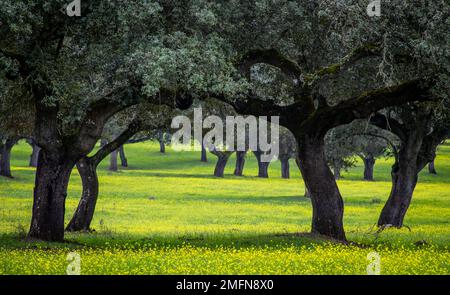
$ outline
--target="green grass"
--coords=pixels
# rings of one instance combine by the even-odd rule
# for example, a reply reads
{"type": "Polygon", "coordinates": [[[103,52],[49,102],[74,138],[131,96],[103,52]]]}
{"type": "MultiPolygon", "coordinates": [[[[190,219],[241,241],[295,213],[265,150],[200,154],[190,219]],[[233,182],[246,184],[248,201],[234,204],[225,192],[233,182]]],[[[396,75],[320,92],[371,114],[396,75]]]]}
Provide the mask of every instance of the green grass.
{"type": "MultiPolygon", "coordinates": [[[[306,234],[310,229],[311,211],[310,201],[303,197],[304,185],[295,163],[291,162],[291,180],[280,179],[280,162],[272,163],[269,171],[270,179],[257,179],[257,166],[254,157],[248,155],[243,177],[232,177],[234,158],[230,160],[224,180],[211,177],[216,157],[209,154],[209,163],[200,163],[199,152],[173,152],[169,147],[167,154],[159,154],[157,144],[144,143],[125,146],[130,166],[115,174],[106,170],[107,160],[99,166],[100,192],[96,213],[92,224],[96,231],[91,234],[66,234],[66,243],[30,242],[23,238],[28,229],[31,215],[34,169],[27,167],[30,148],[23,142],[13,148],[12,168],[15,179],[0,178],[0,274],[64,274],[67,266],[66,254],[76,250],[81,256],[81,274],[365,274],[368,263],[367,254],[372,251],[380,253],[382,274],[450,274],[450,268],[450,142],[440,147],[436,161],[437,176],[422,172],[405,223],[410,229],[389,229],[375,235],[374,225],[390,190],[390,168],[392,160],[378,159],[375,168],[375,182],[362,181],[362,163],[343,174],[344,178],[338,182],[345,202],[344,221],[348,239],[359,244],[351,246],[337,244],[306,234]],[[419,245],[418,241],[426,241],[425,245],[419,245]]],[[[70,182],[66,210],[66,223],[76,207],[81,191],[81,182],[75,169],[70,182]]]]}

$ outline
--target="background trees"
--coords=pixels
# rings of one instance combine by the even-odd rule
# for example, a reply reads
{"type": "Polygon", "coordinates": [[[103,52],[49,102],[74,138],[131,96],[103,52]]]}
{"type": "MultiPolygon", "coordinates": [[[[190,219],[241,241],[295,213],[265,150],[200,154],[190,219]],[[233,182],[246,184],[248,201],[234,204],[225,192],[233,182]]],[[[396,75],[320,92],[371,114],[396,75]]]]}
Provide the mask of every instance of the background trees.
{"type": "MultiPolygon", "coordinates": [[[[310,1],[300,4],[283,2],[274,7],[263,1],[256,4],[248,3],[241,5],[239,18],[244,21],[238,32],[230,26],[223,34],[228,34],[232,44],[241,50],[239,68],[251,84],[254,80],[253,89],[243,100],[232,102],[237,111],[244,114],[280,115],[280,123],[292,131],[299,145],[298,154],[303,177],[312,196],[313,212],[312,231],[342,240],[346,240],[342,222],[343,210],[343,201],[332,174],[328,167],[325,152],[324,136],[331,129],[351,122],[356,119],[368,118],[371,114],[388,106],[400,105],[410,101],[431,100],[430,93],[441,96],[447,94],[448,68],[448,56],[443,49],[448,46],[448,40],[442,42],[448,16],[435,13],[448,5],[440,1],[430,5],[419,5],[395,2],[386,5],[384,22],[378,22],[365,16],[359,3],[345,1],[345,9],[325,1],[310,1]],[[282,100],[258,88],[262,75],[253,73],[262,71],[261,63],[272,66],[286,77],[284,84],[288,94],[288,100],[282,100]],[[254,24],[262,28],[255,33],[254,24]],[[433,15],[433,20],[427,17],[433,15]]],[[[281,85],[276,78],[266,79],[275,89],[281,85]]]]}
{"type": "MultiPolygon", "coordinates": [[[[0,16],[0,54],[2,93],[2,109],[13,109],[18,102],[32,118],[33,130],[29,134],[40,148],[35,184],[33,213],[29,236],[34,238],[59,241],[63,239],[65,201],[70,174],[75,164],[88,156],[104,133],[104,128],[116,115],[133,107],[141,108],[143,103],[162,104],[185,109],[192,105],[195,99],[202,100],[213,97],[232,106],[239,113],[260,116],[280,116],[280,123],[293,134],[297,143],[296,156],[313,204],[312,232],[345,241],[346,237],[343,225],[343,200],[334,178],[349,157],[341,149],[339,158],[332,155],[336,148],[327,151],[326,142],[336,143],[326,135],[355,120],[373,118],[373,123],[383,127],[374,114],[387,107],[397,107],[406,103],[431,101],[444,102],[449,92],[449,54],[450,41],[448,37],[449,4],[445,1],[422,4],[393,1],[383,5],[383,19],[369,18],[365,12],[366,6],[357,1],[344,0],[337,2],[308,0],[300,2],[259,0],[242,2],[211,3],[207,1],[127,1],[83,1],[81,17],[71,18],[59,12],[64,1],[36,1],[32,3],[2,0],[0,16]],[[329,170],[329,162],[334,166],[335,175],[329,170]]],[[[229,153],[217,147],[210,149],[219,156],[217,175],[221,175],[229,153]]],[[[423,166],[417,163],[408,171],[407,192],[412,191],[417,168],[423,166]]],[[[366,145],[364,156],[367,161],[367,179],[376,153],[366,145]]],[[[267,177],[268,163],[259,162],[261,151],[254,149],[260,168],[259,177],[267,177]]],[[[17,134],[18,127],[9,123],[2,128],[2,134],[17,134]]],[[[406,150],[421,150],[436,145],[434,139],[406,150]]],[[[425,138],[430,135],[423,126],[411,138],[425,138]]],[[[412,116],[419,121],[427,122],[426,114],[418,111],[412,116]]],[[[236,174],[242,174],[243,154],[239,154],[236,174]]],[[[410,202],[406,199],[399,202],[402,216],[410,202]]],[[[122,144],[114,147],[112,161],[115,170],[117,150],[122,144]]],[[[429,158],[418,153],[420,160],[429,158]]],[[[399,225],[402,217],[394,217],[399,225]]],[[[407,161],[415,158],[409,155],[407,161]]]]}
{"type": "MultiPolygon", "coordinates": [[[[41,148],[36,176],[33,213],[29,237],[47,240],[62,240],[64,229],[64,211],[67,186],[72,169],[79,160],[90,152],[101,135],[104,125],[113,115],[144,100],[160,102],[161,95],[182,108],[191,100],[186,91],[203,90],[213,85],[218,90],[225,83],[229,92],[232,87],[227,79],[226,62],[221,67],[217,62],[221,60],[218,37],[199,34],[191,37],[183,33],[190,24],[197,26],[198,19],[189,8],[185,8],[180,4],[133,1],[129,2],[83,1],[81,17],[71,18],[59,12],[65,1],[37,1],[30,3],[11,1],[1,1],[0,53],[2,57],[2,79],[13,80],[11,87],[21,88],[28,105],[33,108],[34,128],[33,137],[41,148]],[[202,75],[209,66],[213,61],[216,76],[209,69],[207,79],[202,75]],[[181,19],[192,15],[191,22],[177,22],[174,10],[181,19]],[[189,71],[185,71],[186,64],[190,64],[189,71]],[[218,82],[217,75],[224,77],[218,82]],[[194,66],[198,61],[201,67],[194,66]]],[[[15,98],[5,95],[4,100],[8,105],[13,104],[15,98]]]]}
{"type": "Polygon", "coordinates": [[[371,118],[371,123],[383,129],[388,130],[394,134],[400,139],[400,143],[393,167],[391,172],[392,178],[392,187],[390,195],[381,213],[378,223],[379,226],[388,226],[402,227],[405,215],[410,204],[417,181],[419,172],[429,163],[433,161],[437,147],[447,136],[450,125],[450,118],[446,109],[448,102],[442,104],[424,104],[409,104],[387,110],[385,114],[380,113],[371,118]]]}

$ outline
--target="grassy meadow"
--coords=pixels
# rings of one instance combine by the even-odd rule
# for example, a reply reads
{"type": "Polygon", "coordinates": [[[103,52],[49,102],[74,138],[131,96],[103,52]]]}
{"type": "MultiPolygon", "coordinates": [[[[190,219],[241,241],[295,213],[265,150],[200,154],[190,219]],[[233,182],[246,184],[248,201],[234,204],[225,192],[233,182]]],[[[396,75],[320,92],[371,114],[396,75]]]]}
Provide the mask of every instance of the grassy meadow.
{"type": "MultiPolygon", "coordinates": [[[[24,141],[12,150],[12,171],[14,179],[0,178],[0,274],[65,274],[68,253],[75,251],[81,255],[81,274],[365,274],[368,263],[367,254],[375,250],[381,257],[381,274],[450,274],[450,141],[440,147],[436,161],[437,175],[431,175],[425,170],[421,172],[412,203],[405,220],[407,227],[376,232],[375,223],[390,190],[390,168],[393,159],[378,159],[375,168],[375,182],[362,181],[363,168],[361,163],[343,174],[343,179],[338,182],[345,204],[344,223],[348,239],[356,243],[344,245],[309,235],[312,210],[310,200],[304,197],[304,184],[295,163],[291,161],[291,179],[281,179],[279,162],[272,163],[269,170],[270,179],[257,179],[257,163],[252,154],[248,153],[243,177],[233,177],[234,158],[230,159],[223,180],[212,176],[216,158],[208,153],[208,163],[200,163],[200,152],[175,152],[168,148],[166,154],[159,153],[159,145],[150,142],[126,145],[125,149],[130,166],[116,173],[107,171],[108,158],[99,166],[100,194],[92,226],[96,232],[90,233],[66,234],[66,243],[46,243],[25,240],[31,215],[34,168],[27,167],[31,149],[24,141]]],[[[81,181],[75,168],[70,181],[66,207],[66,223],[71,218],[81,193],[81,181]]]]}

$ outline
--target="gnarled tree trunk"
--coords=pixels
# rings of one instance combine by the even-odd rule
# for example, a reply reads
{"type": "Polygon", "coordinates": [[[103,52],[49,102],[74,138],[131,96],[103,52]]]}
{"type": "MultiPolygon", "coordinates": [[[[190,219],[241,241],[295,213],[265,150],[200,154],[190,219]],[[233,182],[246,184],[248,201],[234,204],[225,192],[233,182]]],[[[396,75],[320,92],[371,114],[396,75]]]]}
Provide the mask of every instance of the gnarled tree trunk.
{"type": "Polygon", "coordinates": [[[99,188],[98,176],[96,170],[98,165],[93,160],[86,157],[84,157],[77,163],[77,167],[82,180],[82,195],[77,208],[75,212],[66,229],[68,231],[89,231],[91,222],[93,217],[98,196],[99,188]]]}
{"type": "Polygon", "coordinates": [[[121,166],[124,167],[128,167],[128,163],[124,149],[123,145],[121,146],[120,146],[119,150],[119,154],[121,162],[121,166]]]}
{"type": "Polygon", "coordinates": [[[12,178],[10,161],[11,155],[11,151],[14,145],[16,144],[17,140],[13,139],[7,139],[3,145],[1,146],[2,152],[1,150],[0,165],[0,175],[5,177],[12,178]]]}
{"type": "Polygon", "coordinates": [[[236,154],[236,163],[234,173],[235,176],[243,176],[243,172],[244,168],[246,151],[237,151],[236,154]]]}
{"type": "Polygon", "coordinates": [[[391,173],[392,181],[392,188],[388,200],[383,208],[378,221],[378,226],[391,225],[391,226],[400,227],[403,225],[404,218],[409,207],[418,178],[418,172],[422,169],[417,166],[418,157],[423,138],[423,133],[411,131],[405,142],[403,142],[398,154],[398,158],[392,167],[391,173]]]}
{"type": "Polygon", "coordinates": [[[374,179],[373,175],[375,162],[375,158],[372,156],[367,156],[363,158],[364,166],[364,180],[369,181],[373,181],[374,179]]]}
{"type": "Polygon", "coordinates": [[[392,185],[391,192],[387,201],[381,212],[378,222],[378,226],[382,226],[389,225],[397,227],[401,227],[408,208],[412,199],[413,192],[417,183],[418,177],[416,171],[406,171],[404,167],[398,163],[393,166],[391,173],[392,179],[392,185]]]}
{"type": "Polygon", "coordinates": [[[62,151],[53,151],[52,153],[42,148],[40,154],[36,174],[35,182],[33,207],[31,224],[29,233],[29,237],[49,241],[62,241],[64,237],[64,224],[65,202],[67,194],[67,188],[71,172],[75,164],[76,160],[71,159],[62,151]]]}
{"type": "Polygon", "coordinates": [[[290,177],[290,173],[289,158],[282,158],[280,159],[281,165],[281,170],[282,178],[289,179],[290,177]]]}
{"type": "Polygon", "coordinates": [[[333,175],[326,161],[324,140],[323,136],[319,136],[303,134],[296,138],[299,145],[298,156],[301,171],[306,185],[310,193],[313,208],[312,229],[312,233],[316,233],[344,241],[346,240],[343,224],[343,219],[344,207],[342,198],[333,175]]]}

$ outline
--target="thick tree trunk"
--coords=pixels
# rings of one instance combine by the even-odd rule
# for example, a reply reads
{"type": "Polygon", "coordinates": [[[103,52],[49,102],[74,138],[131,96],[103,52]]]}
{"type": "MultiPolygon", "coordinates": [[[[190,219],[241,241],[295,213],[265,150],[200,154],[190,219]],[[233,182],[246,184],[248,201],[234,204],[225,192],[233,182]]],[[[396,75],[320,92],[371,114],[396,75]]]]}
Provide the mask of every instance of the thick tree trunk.
{"type": "Polygon", "coordinates": [[[11,155],[11,151],[17,140],[9,139],[8,138],[2,147],[2,148],[0,160],[0,176],[9,177],[7,178],[12,178],[10,162],[11,155]]]}
{"type": "Polygon", "coordinates": [[[91,222],[93,218],[94,213],[99,191],[99,184],[97,174],[96,172],[97,164],[93,161],[85,157],[80,160],[77,164],[77,166],[82,182],[82,196],[80,200],[77,208],[71,220],[66,228],[67,231],[89,231],[91,222]]]}
{"type": "Polygon", "coordinates": [[[201,151],[201,162],[207,162],[207,152],[205,147],[203,143],[202,142],[201,151]]]}
{"type": "Polygon", "coordinates": [[[296,138],[299,145],[298,155],[301,171],[306,185],[311,194],[311,198],[313,210],[312,227],[312,233],[316,233],[340,240],[346,241],[343,223],[344,204],[332,172],[327,164],[325,153],[324,141],[323,137],[305,134],[296,138]]]}
{"type": "Polygon", "coordinates": [[[43,148],[40,153],[35,180],[33,209],[30,229],[29,233],[29,237],[49,241],[63,241],[64,237],[64,225],[65,203],[67,192],[67,188],[71,172],[75,164],[75,161],[70,160],[63,151],[54,151],[52,155],[43,148]]]}
{"type": "Polygon", "coordinates": [[[281,163],[281,170],[282,178],[289,179],[290,177],[290,171],[289,162],[289,158],[284,158],[280,159],[281,163]]]}
{"type": "Polygon", "coordinates": [[[259,151],[254,151],[253,153],[257,159],[258,165],[258,177],[264,178],[268,178],[269,177],[268,172],[268,168],[270,164],[270,162],[265,162],[261,161],[261,159],[262,153],[259,151]]]}
{"type": "Polygon", "coordinates": [[[418,176],[416,172],[411,173],[403,170],[398,165],[394,165],[391,172],[392,180],[392,187],[390,195],[384,207],[383,208],[378,221],[378,226],[384,226],[389,225],[397,227],[403,227],[404,218],[411,202],[414,189],[417,183],[418,176]]]}
{"type": "Polygon", "coordinates": [[[218,160],[217,160],[214,172],[214,176],[219,177],[224,177],[224,171],[229,158],[231,155],[231,153],[221,153],[216,156],[218,156],[218,160]]]}
{"type": "Polygon", "coordinates": [[[430,174],[437,174],[437,172],[435,168],[435,158],[430,162],[428,164],[428,170],[430,174]]]}
{"type": "Polygon", "coordinates": [[[234,173],[235,176],[243,176],[243,173],[245,161],[246,151],[237,151],[236,154],[236,163],[234,173]]]}
{"type": "Polygon", "coordinates": [[[419,127],[415,130],[410,130],[410,131],[407,137],[402,143],[402,145],[398,153],[396,161],[392,167],[391,171],[392,185],[390,195],[380,215],[378,222],[378,226],[382,226],[389,225],[397,227],[401,227],[403,224],[404,218],[411,201],[415,187],[417,183],[419,171],[425,166],[428,161],[418,166],[418,157],[424,137],[424,133],[420,132],[419,127]]]}
{"type": "Polygon", "coordinates": [[[33,143],[31,143],[32,150],[32,154],[30,156],[29,166],[32,167],[37,167],[38,160],[40,149],[40,147],[33,143]]]}
{"type": "Polygon", "coordinates": [[[372,156],[367,156],[363,158],[364,164],[364,180],[369,181],[373,181],[374,179],[373,175],[375,162],[375,158],[372,156]]]}
{"type": "Polygon", "coordinates": [[[341,171],[340,167],[335,167],[337,166],[333,167],[333,171],[334,179],[337,180],[341,179],[341,171]]]}
{"type": "Polygon", "coordinates": [[[110,156],[110,160],[109,171],[117,172],[118,170],[118,164],[117,162],[118,150],[115,150],[111,152],[110,156]]]}
{"type": "Polygon", "coordinates": [[[124,167],[128,167],[128,163],[125,153],[123,145],[121,146],[120,146],[119,150],[119,154],[121,162],[121,166],[124,167]]]}

